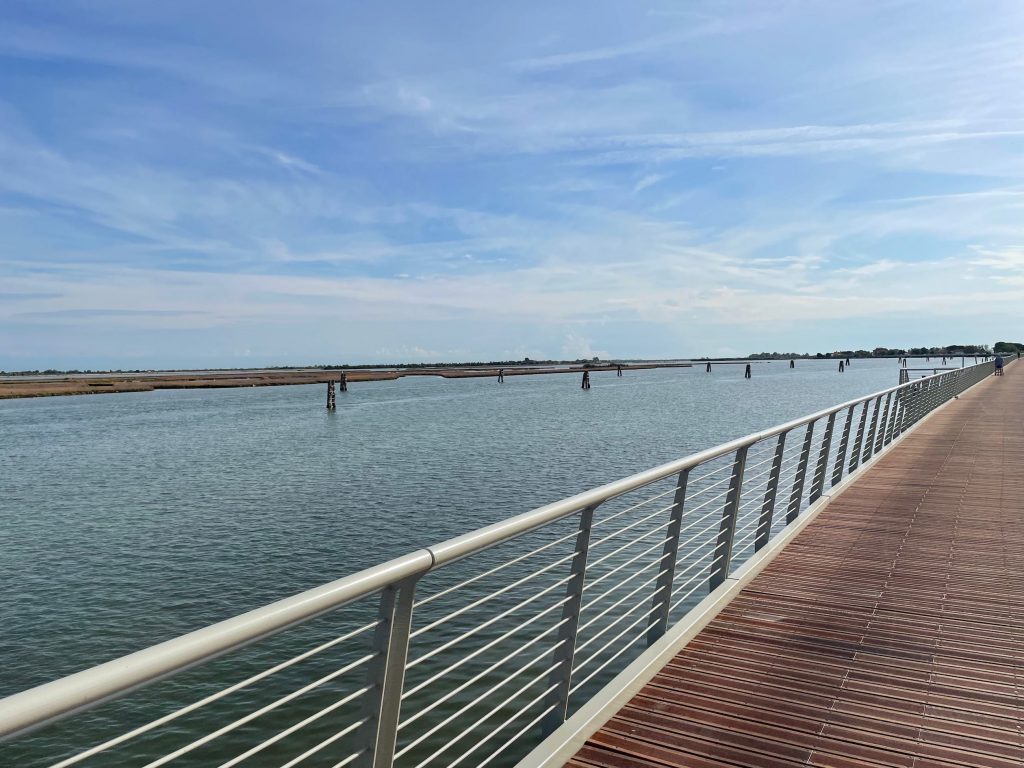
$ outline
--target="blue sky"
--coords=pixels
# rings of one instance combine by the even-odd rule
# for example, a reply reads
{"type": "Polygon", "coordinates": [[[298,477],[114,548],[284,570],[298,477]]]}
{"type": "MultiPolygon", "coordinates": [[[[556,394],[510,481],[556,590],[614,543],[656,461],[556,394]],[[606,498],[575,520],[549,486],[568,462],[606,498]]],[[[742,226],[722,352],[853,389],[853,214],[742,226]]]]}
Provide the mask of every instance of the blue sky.
{"type": "Polygon", "coordinates": [[[6,0],[0,10],[0,369],[64,366],[161,367],[604,356],[655,357],[1024,339],[1024,6],[1019,2],[564,2],[560,3],[134,2],[6,0]]]}

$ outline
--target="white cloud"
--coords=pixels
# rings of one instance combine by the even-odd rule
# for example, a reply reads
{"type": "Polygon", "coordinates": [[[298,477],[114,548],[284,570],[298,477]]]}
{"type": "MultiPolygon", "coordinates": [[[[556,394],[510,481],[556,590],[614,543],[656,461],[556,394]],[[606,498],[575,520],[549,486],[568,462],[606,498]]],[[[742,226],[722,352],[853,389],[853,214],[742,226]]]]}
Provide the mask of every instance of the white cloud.
{"type": "Polygon", "coordinates": [[[636,194],[650,187],[667,178],[667,176],[660,174],[647,174],[636,182],[633,187],[633,193],[636,194]]]}

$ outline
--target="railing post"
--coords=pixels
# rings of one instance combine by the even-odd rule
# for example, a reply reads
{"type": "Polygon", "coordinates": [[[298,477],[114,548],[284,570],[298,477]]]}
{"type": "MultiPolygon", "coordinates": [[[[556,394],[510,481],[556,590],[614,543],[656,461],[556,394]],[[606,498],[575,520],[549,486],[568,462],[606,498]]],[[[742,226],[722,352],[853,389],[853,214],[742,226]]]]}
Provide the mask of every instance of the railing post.
{"type": "Polygon", "coordinates": [[[863,403],[863,407],[859,421],[855,440],[848,471],[851,473],[859,466],[860,462],[861,450],[865,432],[867,415],[868,410],[870,406],[870,401],[866,400],[863,403]]]}
{"type": "Polygon", "coordinates": [[[557,686],[546,696],[545,707],[555,707],[541,720],[542,735],[547,736],[559,727],[565,720],[568,709],[577,633],[579,625],[590,538],[596,504],[584,509],[580,515],[580,520],[571,567],[571,577],[566,585],[567,600],[562,609],[562,623],[557,636],[557,645],[553,654],[551,671],[548,678],[548,687],[557,686]]]}
{"type": "Polygon", "coordinates": [[[799,515],[813,435],[814,422],[809,422],[807,428],[800,456],[797,467],[787,510],[786,524],[792,523],[799,515]]]}
{"type": "Polygon", "coordinates": [[[910,390],[910,396],[907,397],[907,405],[906,410],[903,415],[904,417],[902,426],[899,428],[901,433],[912,427],[915,421],[918,421],[918,412],[921,408],[921,399],[924,395],[924,383],[920,382],[913,385],[913,389],[910,390]]]}
{"type": "Polygon", "coordinates": [[[766,545],[770,537],[783,458],[787,431],[779,435],[767,484],[754,542],[754,552],[758,551],[766,545]]]}
{"type": "Polygon", "coordinates": [[[395,749],[411,626],[416,582],[420,576],[414,576],[384,589],[381,594],[378,621],[373,640],[373,649],[376,654],[369,666],[367,680],[372,689],[364,697],[364,715],[366,721],[358,733],[363,751],[357,763],[360,768],[388,768],[392,766],[395,749]]]}
{"type": "Polygon", "coordinates": [[[651,645],[667,631],[678,551],[680,532],[688,480],[689,470],[684,468],[679,474],[668,528],[664,545],[660,571],[652,601],[651,613],[648,624],[647,645],[651,645]]]}
{"type": "Polygon", "coordinates": [[[928,384],[927,380],[923,380],[919,383],[916,395],[915,402],[911,418],[911,424],[916,424],[924,413],[926,401],[928,394],[927,390],[928,384]]]}
{"type": "Polygon", "coordinates": [[[898,434],[902,434],[911,424],[911,418],[916,390],[916,385],[911,383],[901,391],[902,405],[898,430],[898,434]]]}
{"type": "Polygon", "coordinates": [[[927,415],[937,407],[940,403],[940,389],[941,383],[936,379],[932,379],[929,383],[929,389],[930,395],[927,409],[923,415],[927,415]]]}
{"type": "Polygon", "coordinates": [[[935,380],[936,386],[935,396],[930,410],[936,409],[946,401],[946,388],[947,380],[945,374],[939,374],[938,378],[935,380]]]}
{"type": "Polygon", "coordinates": [[[852,423],[854,418],[855,406],[850,406],[848,409],[833,471],[832,482],[833,486],[839,483],[843,477],[852,423]]]}
{"type": "Polygon", "coordinates": [[[742,491],[742,484],[748,447],[744,446],[737,450],[732,470],[732,475],[715,548],[712,553],[711,572],[709,579],[709,590],[713,590],[723,583],[729,574],[738,513],[742,491]],[[716,563],[720,564],[716,570],[716,563]]]}
{"type": "Polygon", "coordinates": [[[935,407],[935,392],[936,388],[934,379],[928,379],[928,386],[925,390],[926,394],[921,413],[918,417],[919,421],[929,415],[935,407]]]}
{"type": "Polygon", "coordinates": [[[936,379],[929,379],[927,393],[928,391],[928,396],[923,413],[921,415],[922,418],[933,410],[937,405],[939,385],[936,379]]]}
{"type": "Polygon", "coordinates": [[[947,400],[953,399],[960,394],[959,385],[959,376],[954,372],[948,375],[947,389],[948,393],[947,400]]]}
{"type": "Polygon", "coordinates": [[[945,378],[944,387],[944,398],[943,402],[946,402],[952,399],[957,395],[956,388],[956,383],[953,377],[953,374],[947,374],[945,378]]]}
{"type": "Polygon", "coordinates": [[[905,416],[905,412],[907,404],[907,395],[909,390],[906,387],[897,391],[894,396],[894,404],[893,423],[890,432],[890,442],[898,437],[902,432],[905,416]]]}
{"type": "Polygon", "coordinates": [[[820,448],[816,467],[808,500],[812,503],[822,496],[827,472],[828,458],[830,451],[835,419],[835,412],[828,416],[825,429],[820,448]]]}
{"type": "Polygon", "coordinates": [[[940,373],[940,377],[932,380],[931,385],[932,396],[929,403],[928,413],[936,409],[943,402],[942,381],[940,373]]]}
{"type": "Polygon", "coordinates": [[[895,439],[899,435],[903,417],[904,399],[905,389],[899,389],[894,393],[893,410],[892,418],[886,442],[887,445],[895,439]]]}
{"type": "Polygon", "coordinates": [[[886,437],[888,426],[890,409],[890,405],[892,400],[892,393],[890,392],[886,397],[885,403],[880,423],[880,427],[876,439],[874,452],[878,453],[886,443],[886,437]]]}
{"type": "Polygon", "coordinates": [[[881,402],[881,395],[875,399],[875,404],[873,409],[868,436],[865,441],[863,454],[861,458],[862,463],[868,461],[873,454],[874,444],[878,421],[881,402]]]}

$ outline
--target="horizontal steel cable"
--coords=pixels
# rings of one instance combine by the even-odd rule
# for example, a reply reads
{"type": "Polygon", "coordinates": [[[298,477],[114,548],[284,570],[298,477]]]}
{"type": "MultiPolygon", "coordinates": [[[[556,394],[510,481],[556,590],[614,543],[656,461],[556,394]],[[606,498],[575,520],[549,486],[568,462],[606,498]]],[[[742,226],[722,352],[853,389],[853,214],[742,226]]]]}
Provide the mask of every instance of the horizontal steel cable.
{"type": "MultiPolygon", "coordinates": [[[[529,661],[514,672],[506,676],[469,702],[406,744],[394,754],[396,760],[437,732],[449,723],[463,715],[478,704],[531,668],[540,660],[552,654],[555,649],[567,642],[564,638],[556,643],[552,647],[543,649],[540,653],[532,657],[529,661]]],[[[562,662],[558,663],[546,669],[543,673],[548,673],[562,662]]]]}
{"type": "MultiPolygon", "coordinates": [[[[280,768],[291,768],[319,751],[352,732],[357,727],[366,723],[367,719],[363,719],[352,725],[345,728],[314,746],[281,766],[280,768]]],[[[362,754],[362,750],[349,757],[354,760],[357,757],[362,754]]]]}
{"type": "MultiPolygon", "coordinates": [[[[648,611],[648,616],[653,610],[650,601],[646,596],[644,600],[627,609],[620,614],[616,618],[605,625],[584,642],[576,646],[575,652],[577,653],[594,642],[620,623],[639,608],[646,607],[648,611]]],[[[664,585],[652,591],[651,596],[655,595],[667,589],[669,585],[664,585]]]]}
{"type": "MultiPolygon", "coordinates": [[[[640,616],[618,634],[589,656],[578,665],[574,667],[574,671],[581,671],[589,664],[639,623],[649,619],[649,613],[640,616]]],[[[617,654],[610,659],[569,690],[572,694],[606,667],[608,663],[620,654],[617,654]]],[[[650,609],[650,614],[666,603],[665,599],[653,604],[650,609]]],[[[633,639],[626,647],[627,648],[638,639],[646,634],[648,630],[645,626],[644,632],[638,637],[633,639]]],[[[659,588],[656,592],[660,591],[665,588],[659,588]]]]}
{"type": "Polygon", "coordinates": [[[616,530],[595,541],[590,542],[589,549],[592,550],[598,547],[602,544],[639,525],[647,521],[672,509],[676,505],[674,504],[667,506],[636,520],[631,523],[616,530]]]}
{"type": "Polygon", "coordinates": [[[457,687],[435,700],[428,706],[418,711],[413,715],[400,723],[398,727],[399,731],[411,724],[469,686],[529,648],[554,631],[558,629],[571,620],[569,617],[563,619],[512,652],[502,658],[467,680],[457,687]]]}
{"type": "Polygon", "coordinates": [[[64,768],[71,766],[178,718],[270,676],[371,629],[379,625],[379,621],[362,626],[343,635],[321,644],[311,649],[195,702],[104,742],[55,764],[50,768],[64,768]]]}
{"type": "Polygon", "coordinates": [[[531,573],[472,602],[441,617],[411,633],[410,638],[413,639],[432,630],[441,625],[513,589],[571,560],[576,557],[577,553],[573,552],[531,573]]]}
{"type": "Polygon", "coordinates": [[[515,564],[568,540],[578,536],[578,531],[573,531],[538,548],[482,573],[467,579],[455,585],[446,588],[440,592],[415,602],[413,606],[419,608],[455,591],[501,571],[515,564]]]}
{"type": "MultiPolygon", "coordinates": [[[[146,764],[143,768],[156,768],[201,746],[273,710],[326,683],[331,681],[373,659],[377,654],[373,653],[362,657],[329,674],[322,677],[222,727],[156,760],[146,764]]],[[[370,689],[365,687],[362,692],[370,689]]]]}
{"type": "Polygon", "coordinates": [[[594,529],[598,528],[617,518],[649,503],[664,497],[675,492],[675,487],[658,494],[645,500],[632,505],[624,509],[600,519],[592,524],[591,528],[594,529]]]}
{"type": "Polygon", "coordinates": [[[407,663],[406,670],[410,669],[440,653],[458,643],[474,635],[485,628],[506,617],[512,613],[542,597],[556,588],[573,579],[574,575],[570,575],[535,594],[468,631],[407,663]]]}
{"type": "MultiPolygon", "coordinates": [[[[553,670],[564,664],[564,659],[544,670],[520,688],[459,734],[450,739],[439,749],[418,764],[415,768],[421,768],[449,749],[453,745],[457,743],[510,702],[514,700],[544,677],[550,675],[553,670]]],[[[541,698],[557,688],[557,684],[550,686],[541,694],[541,698]]],[[[457,764],[453,762],[449,766],[457,764]]]]}
{"type": "MultiPolygon", "coordinates": [[[[515,714],[501,725],[494,729],[483,739],[479,742],[474,747],[460,755],[456,760],[449,764],[449,768],[454,768],[477,749],[506,727],[510,723],[527,711],[554,690],[557,686],[551,686],[525,705],[515,714]]],[[[558,705],[552,705],[537,716],[536,720],[540,719],[548,712],[554,709],[558,705]]]]}
{"type": "MultiPolygon", "coordinates": [[[[218,768],[231,768],[251,756],[276,743],[282,739],[331,712],[350,702],[368,691],[372,688],[367,686],[350,694],[342,699],[278,733],[230,760],[221,764],[218,768]]],[[[353,731],[368,720],[364,718],[345,727],[338,738],[342,737],[353,731]]]]}

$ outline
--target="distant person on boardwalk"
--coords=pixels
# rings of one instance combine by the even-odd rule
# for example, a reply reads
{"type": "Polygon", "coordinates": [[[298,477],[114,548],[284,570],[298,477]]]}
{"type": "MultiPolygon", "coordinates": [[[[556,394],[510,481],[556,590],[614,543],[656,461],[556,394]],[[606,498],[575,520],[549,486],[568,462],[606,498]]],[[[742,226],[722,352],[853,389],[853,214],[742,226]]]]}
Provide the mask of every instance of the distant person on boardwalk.
{"type": "Polygon", "coordinates": [[[1003,375],[1003,358],[998,355],[995,358],[994,365],[995,369],[993,374],[999,376],[1003,375]]]}

